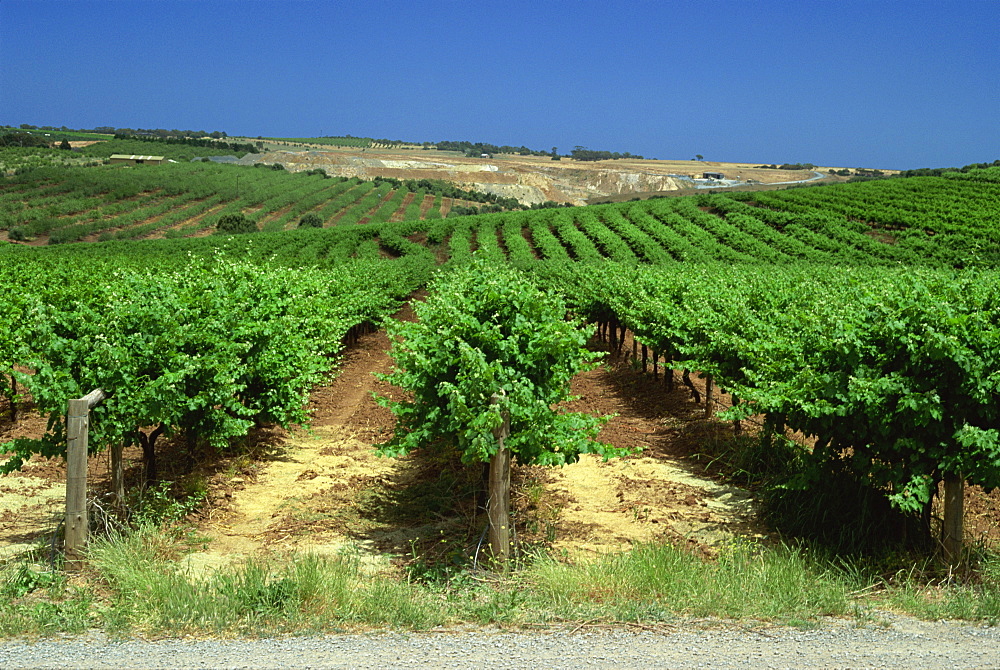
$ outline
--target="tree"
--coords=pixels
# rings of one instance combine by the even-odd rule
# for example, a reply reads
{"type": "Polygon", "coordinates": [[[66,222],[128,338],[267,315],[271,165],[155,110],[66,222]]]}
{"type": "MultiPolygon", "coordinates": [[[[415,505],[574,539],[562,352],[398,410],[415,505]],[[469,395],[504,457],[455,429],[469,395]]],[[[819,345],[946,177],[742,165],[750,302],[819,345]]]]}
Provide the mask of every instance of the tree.
{"type": "Polygon", "coordinates": [[[219,232],[235,234],[250,233],[258,231],[256,223],[252,219],[241,213],[234,213],[221,216],[217,222],[216,227],[219,232]]]}
{"type": "Polygon", "coordinates": [[[592,366],[598,355],[586,350],[587,336],[576,321],[568,319],[565,303],[556,294],[539,290],[522,274],[510,268],[492,268],[478,258],[469,266],[438,278],[431,286],[431,297],[413,306],[419,321],[390,324],[389,333],[396,339],[391,352],[397,366],[391,374],[380,376],[412,393],[412,399],[399,401],[377,396],[378,403],[393,410],[398,420],[393,438],[378,447],[383,455],[399,456],[419,448],[441,449],[456,448],[465,464],[493,462],[507,449],[521,464],[560,465],[576,462],[582,453],[595,453],[607,458],[626,452],[595,440],[603,419],[556,408],[558,403],[569,399],[569,382],[576,373],[592,366]],[[509,424],[509,434],[501,450],[495,432],[509,424]]]}
{"type": "Polygon", "coordinates": [[[63,139],[59,147],[62,150],[71,150],[72,148],[68,140],[64,139],[63,139]]]}
{"type": "Polygon", "coordinates": [[[298,227],[303,228],[323,228],[323,220],[317,213],[308,213],[301,217],[299,222],[298,227]]]}
{"type": "Polygon", "coordinates": [[[701,161],[705,159],[704,158],[703,155],[699,154],[697,154],[695,158],[696,158],[697,161],[701,161]]]}

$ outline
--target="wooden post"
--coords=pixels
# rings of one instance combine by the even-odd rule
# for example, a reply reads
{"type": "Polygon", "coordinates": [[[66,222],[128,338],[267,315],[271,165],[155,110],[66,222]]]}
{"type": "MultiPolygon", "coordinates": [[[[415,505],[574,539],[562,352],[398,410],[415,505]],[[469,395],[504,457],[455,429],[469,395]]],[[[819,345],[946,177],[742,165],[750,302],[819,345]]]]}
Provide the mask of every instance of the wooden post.
{"type": "Polygon", "coordinates": [[[964,512],[964,479],[961,474],[947,473],[944,476],[944,497],[942,537],[942,546],[945,561],[950,568],[957,568],[962,564],[964,526],[963,522],[964,512]]]}
{"type": "Polygon", "coordinates": [[[714,416],[714,394],[713,377],[710,375],[705,375],[705,407],[704,416],[707,420],[714,416]]]}
{"type": "MultiPolygon", "coordinates": [[[[502,424],[493,431],[499,447],[490,462],[489,487],[487,509],[489,528],[489,540],[494,560],[501,564],[506,568],[510,554],[511,537],[510,526],[510,480],[511,458],[510,452],[505,446],[504,441],[510,431],[510,415],[504,410],[502,424]]],[[[491,396],[491,403],[497,405],[504,394],[504,392],[491,396]]]]}
{"type": "Polygon", "coordinates": [[[69,400],[67,419],[67,475],[66,498],[65,539],[66,570],[78,570],[82,564],[82,553],[86,545],[89,528],[89,522],[86,504],[87,484],[89,410],[106,397],[103,391],[97,389],[82,398],[69,400]]]}
{"type": "Polygon", "coordinates": [[[124,479],[123,452],[124,446],[121,442],[111,445],[111,490],[114,506],[120,509],[124,503],[124,479]]]}
{"type": "Polygon", "coordinates": [[[17,422],[17,403],[16,401],[18,393],[17,386],[17,381],[12,367],[10,374],[10,386],[11,392],[10,399],[9,414],[11,423],[17,422]]]}
{"type": "MultiPolygon", "coordinates": [[[[733,431],[734,435],[740,435],[742,432],[742,425],[740,419],[733,419],[733,431]]],[[[739,400],[736,395],[731,396],[732,400],[732,406],[735,407],[739,405],[739,400]]]]}

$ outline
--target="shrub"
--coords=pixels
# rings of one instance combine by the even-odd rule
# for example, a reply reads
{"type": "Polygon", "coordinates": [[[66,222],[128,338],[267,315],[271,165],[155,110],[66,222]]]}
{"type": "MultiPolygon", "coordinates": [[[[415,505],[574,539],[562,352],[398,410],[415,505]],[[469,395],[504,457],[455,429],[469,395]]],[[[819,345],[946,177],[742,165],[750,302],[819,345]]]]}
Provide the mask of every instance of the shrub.
{"type": "Polygon", "coordinates": [[[298,227],[303,228],[323,228],[323,219],[318,214],[312,213],[308,213],[301,217],[298,227]]]}
{"type": "Polygon", "coordinates": [[[257,225],[252,219],[241,213],[235,213],[233,214],[227,214],[220,217],[216,225],[217,230],[221,232],[237,234],[257,232],[257,225]]]}

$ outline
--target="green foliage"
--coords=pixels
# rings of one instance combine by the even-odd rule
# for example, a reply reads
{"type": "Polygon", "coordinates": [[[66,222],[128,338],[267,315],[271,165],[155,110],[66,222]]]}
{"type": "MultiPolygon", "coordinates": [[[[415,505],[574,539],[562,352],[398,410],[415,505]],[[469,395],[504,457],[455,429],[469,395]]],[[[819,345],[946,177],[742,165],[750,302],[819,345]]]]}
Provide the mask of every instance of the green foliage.
{"type": "Polygon", "coordinates": [[[158,526],[178,521],[199,508],[203,502],[207,494],[205,490],[194,491],[179,498],[171,493],[171,482],[160,482],[158,485],[137,491],[136,501],[126,506],[132,510],[132,522],[140,526],[146,524],[154,526],[158,526]]]}
{"type": "Polygon", "coordinates": [[[217,230],[224,233],[238,234],[258,232],[257,224],[251,219],[245,215],[240,213],[233,213],[221,216],[216,224],[217,230]]]}
{"type": "Polygon", "coordinates": [[[308,213],[301,217],[299,221],[298,227],[303,228],[323,228],[323,220],[317,213],[308,213]]]}
{"type": "Polygon", "coordinates": [[[14,227],[9,230],[8,234],[8,238],[13,241],[26,241],[30,239],[29,235],[26,232],[23,228],[19,227],[14,227]]]}
{"type": "Polygon", "coordinates": [[[0,134],[0,147],[14,146],[23,147],[50,147],[50,141],[42,136],[24,132],[9,132],[0,134]]]}
{"type": "Polygon", "coordinates": [[[431,285],[432,295],[426,302],[415,306],[419,322],[394,324],[389,332],[398,339],[391,351],[398,369],[383,378],[413,393],[413,399],[399,402],[379,397],[380,403],[391,408],[398,417],[396,436],[380,448],[383,454],[398,455],[443,441],[457,444],[465,463],[486,462],[498,449],[492,431],[501,425],[503,413],[510,416],[511,432],[506,444],[522,463],[557,465],[575,462],[581,453],[597,453],[607,458],[624,452],[594,440],[602,419],[553,408],[569,396],[569,381],[575,373],[592,365],[598,356],[585,350],[586,335],[575,321],[567,319],[564,303],[556,295],[539,290],[518,272],[477,262],[439,278],[431,285]],[[499,403],[490,403],[494,393],[501,396],[499,403]]]}
{"type": "MultiPolygon", "coordinates": [[[[0,364],[30,368],[35,374],[14,373],[22,388],[30,392],[39,411],[49,418],[48,433],[40,440],[19,439],[0,447],[13,456],[2,465],[5,472],[16,469],[35,452],[50,457],[65,454],[65,401],[101,387],[111,396],[92,411],[90,448],[96,453],[111,444],[143,444],[155,434],[185,431],[219,448],[245,435],[252,425],[269,422],[285,425],[307,422],[306,400],[310,388],[332,368],[347,330],[363,321],[376,321],[424,275],[406,263],[377,268],[365,263],[344,263],[337,274],[301,267],[286,269],[253,262],[231,263],[218,256],[198,262],[183,255],[174,268],[129,268],[121,256],[105,264],[77,252],[74,261],[52,269],[37,260],[38,250],[24,249],[32,255],[12,254],[0,271],[0,287],[18,297],[0,304],[0,312],[14,327],[0,331],[0,364]]],[[[81,253],[98,245],[75,246],[81,253]]],[[[11,393],[2,374],[2,392],[11,393]]]]}
{"type": "Polygon", "coordinates": [[[705,372],[742,401],[728,413],[731,419],[757,413],[818,439],[803,467],[785,486],[818,492],[816,483],[839,473],[887,498],[896,509],[909,513],[924,512],[944,473],[961,473],[968,482],[992,489],[1000,486],[1000,381],[995,372],[1000,366],[1000,303],[994,289],[998,275],[976,271],[957,273],[911,268],[901,271],[839,268],[835,275],[818,266],[756,270],[705,266],[699,274],[685,267],[652,269],[578,264],[547,275],[563,286],[577,310],[596,320],[617,319],[674,366],[705,372]]]}

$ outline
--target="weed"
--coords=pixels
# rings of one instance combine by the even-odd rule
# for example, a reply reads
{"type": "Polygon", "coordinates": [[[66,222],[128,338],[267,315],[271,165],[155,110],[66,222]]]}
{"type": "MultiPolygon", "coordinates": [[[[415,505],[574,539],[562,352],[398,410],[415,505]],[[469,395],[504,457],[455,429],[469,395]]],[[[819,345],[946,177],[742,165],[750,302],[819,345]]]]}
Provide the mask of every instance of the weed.
{"type": "Polygon", "coordinates": [[[207,485],[202,478],[195,478],[192,485],[181,487],[192,492],[182,494],[181,498],[171,494],[172,483],[168,482],[162,482],[157,486],[140,491],[135,500],[130,506],[133,510],[133,522],[138,525],[160,525],[180,520],[200,507],[207,494],[207,485]]]}
{"type": "Polygon", "coordinates": [[[36,565],[25,562],[18,562],[0,574],[3,578],[0,582],[0,596],[13,599],[22,597],[39,589],[57,590],[65,585],[65,575],[58,572],[43,569],[36,565]]]}

